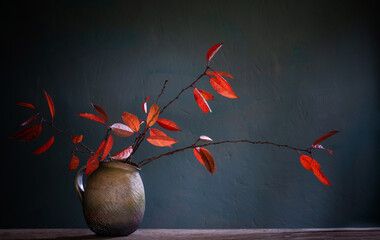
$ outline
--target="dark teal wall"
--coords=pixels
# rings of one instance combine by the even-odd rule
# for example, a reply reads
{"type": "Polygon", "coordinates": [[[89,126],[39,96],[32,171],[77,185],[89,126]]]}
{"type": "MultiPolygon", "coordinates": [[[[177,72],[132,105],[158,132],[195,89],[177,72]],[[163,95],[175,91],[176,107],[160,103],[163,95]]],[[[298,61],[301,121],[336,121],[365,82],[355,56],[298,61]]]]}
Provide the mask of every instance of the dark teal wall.
{"type": "MultiPolygon", "coordinates": [[[[267,140],[299,147],[308,147],[319,136],[331,130],[341,130],[339,134],[325,142],[325,146],[334,150],[334,158],[325,152],[318,152],[315,156],[333,187],[327,187],[302,167],[296,152],[270,146],[224,145],[209,148],[216,160],[218,171],[212,176],[198,163],[191,151],[160,159],[144,168],[141,173],[145,186],[147,202],[143,228],[279,228],[380,226],[379,98],[378,41],[375,22],[376,10],[371,2],[351,1],[102,1],[26,1],[8,3],[2,6],[1,69],[1,147],[1,228],[43,228],[86,227],[73,184],[75,173],[67,171],[72,147],[70,141],[59,134],[52,148],[41,156],[30,156],[48,138],[52,131],[44,129],[40,139],[32,143],[19,143],[7,139],[28,116],[28,110],[16,108],[13,104],[20,101],[32,102],[48,112],[42,90],[49,92],[56,104],[56,125],[75,134],[83,133],[85,142],[92,146],[99,143],[103,130],[99,124],[78,118],[74,114],[92,111],[90,103],[94,102],[106,109],[112,121],[120,123],[123,110],[142,116],[141,103],[146,96],[157,97],[164,79],[170,80],[160,104],[166,103],[203,71],[207,49],[218,42],[226,43],[211,63],[216,69],[230,72],[236,79],[229,82],[241,99],[233,100],[222,97],[212,90],[206,78],[197,85],[215,94],[215,102],[210,103],[213,113],[205,115],[197,106],[189,90],[165,112],[163,117],[174,120],[183,131],[169,134],[180,142],[175,147],[190,145],[199,135],[205,134],[216,140],[237,139],[267,140]]],[[[134,158],[138,160],[168,151],[145,143],[134,158]]],[[[130,145],[131,139],[117,139],[116,148],[130,145]]]]}

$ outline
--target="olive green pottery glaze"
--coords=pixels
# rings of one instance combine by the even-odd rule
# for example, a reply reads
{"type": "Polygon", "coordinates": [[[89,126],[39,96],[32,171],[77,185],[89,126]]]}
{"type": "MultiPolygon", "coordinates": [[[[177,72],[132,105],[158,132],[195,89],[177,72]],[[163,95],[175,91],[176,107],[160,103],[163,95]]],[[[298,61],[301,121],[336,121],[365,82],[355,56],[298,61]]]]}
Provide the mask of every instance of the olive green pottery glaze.
{"type": "Polygon", "coordinates": [[[136,231],[143,218],[145,207],[145,198],[144,187],[139,172],[140,169],[134,165],[122,162],[114,161],[112,162],[101,163],[98,169],[88,176],[86,186],[83,188],[83,176],[85,172],[85,167],[81,168],[78,172],[75,180],[76,188],[82,203],[84,216],[89,228],[98,235],[103,236],[126,236],[136,231]]]}

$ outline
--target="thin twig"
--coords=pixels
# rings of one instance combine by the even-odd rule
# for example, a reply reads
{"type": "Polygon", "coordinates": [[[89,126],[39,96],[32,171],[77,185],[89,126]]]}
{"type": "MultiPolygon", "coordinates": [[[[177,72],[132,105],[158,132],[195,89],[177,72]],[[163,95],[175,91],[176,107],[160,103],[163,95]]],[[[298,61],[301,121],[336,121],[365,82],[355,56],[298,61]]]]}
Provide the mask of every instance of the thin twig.
{"type": "Polygon", "coordinates": [[[165,80],[165,81],[162,88],[160,93],[157,98],[155,102],[157,104],[159,99],[164,92],[166,85],[168,81],[169,80],[165,80]]]}
{"type": "Polygon", "coordinates": [[[164,106],[160,112],[161,115],[169,105],[170,105],[180,97],[180,95],[188,89],[192,87],[193,87],[193,85],[205,75],[206,75],[206,71],[207,71],[209,67],[207,66],[203,73],[195,80],[189,85],[180,91],[178,95],[174,98],[166,105],[164,106]]]}
{"type": "Polygon", "coordinates": [[[193,144],[189,146],[179,149],[162,154],[161,155],[142,160],[137,164],[141,167],[153,161],[162,157],[171,155],[189,149],[197,147],[203,147],[213,145],[217,145],[227,143],[241,143],[262,144],[266,144],[273,145],[279,147],[287,148],[293,150],[301,152],[305,152],[310,153],[310,149],[306,149],[296,148],[288,145],[280,144],[275,143],[266,141],[261,141],[241,140],[226,140],[224,141],[216,142],[212,142],[200,145],[197,145],[193,144]]]}

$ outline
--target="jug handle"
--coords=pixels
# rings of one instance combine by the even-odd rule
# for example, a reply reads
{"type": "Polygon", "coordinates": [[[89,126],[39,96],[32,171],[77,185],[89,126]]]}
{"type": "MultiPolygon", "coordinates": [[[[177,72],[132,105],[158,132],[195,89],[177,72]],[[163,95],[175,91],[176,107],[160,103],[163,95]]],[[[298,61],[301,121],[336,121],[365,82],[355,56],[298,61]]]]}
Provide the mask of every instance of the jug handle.
{"type": "Polygon", "coordinates": [[[78,171],[75,178],[75,187],[80,199],[81,203],[83,202],[84,187],[83,184],[83,177],[86,169],[86,165],[84,166],[78,170],[78,171]]]}

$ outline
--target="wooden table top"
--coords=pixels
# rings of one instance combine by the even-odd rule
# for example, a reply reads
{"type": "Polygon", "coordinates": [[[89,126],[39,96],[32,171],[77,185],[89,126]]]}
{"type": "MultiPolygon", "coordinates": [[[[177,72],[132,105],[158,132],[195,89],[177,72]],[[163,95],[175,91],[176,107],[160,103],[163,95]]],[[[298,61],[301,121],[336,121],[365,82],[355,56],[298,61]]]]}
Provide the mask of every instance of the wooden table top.
{"type": "Polygon", "coordinates": [[[52,239],[58,240],[69,239],[95,239],[99,240],[104,239],[117,239],[138,240],[147,239],[151,240],[158,239],[163,239],[167,240],[176,239],[182,239],[209,240],[216,239],[220,240],[235,239],[311,239],[315,240],[320,239],[326,240],[339,239],[380,239],[380,228],[333,228],[329,229],[140,229],[128,237],[120,237],[112,238],[98,237],[88,229],[0,229],[0,240],[52,239]]]}

